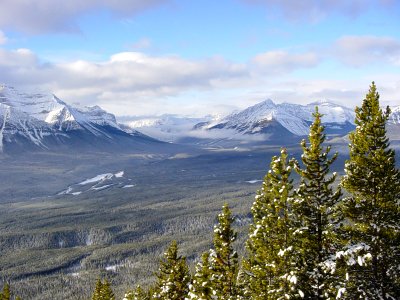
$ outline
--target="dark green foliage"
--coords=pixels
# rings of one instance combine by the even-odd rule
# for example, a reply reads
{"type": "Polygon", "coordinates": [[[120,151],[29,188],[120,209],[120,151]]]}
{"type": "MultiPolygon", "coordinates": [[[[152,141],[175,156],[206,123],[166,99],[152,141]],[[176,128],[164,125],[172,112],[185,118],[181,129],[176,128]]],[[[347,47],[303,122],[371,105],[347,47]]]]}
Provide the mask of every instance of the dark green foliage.
{"type": "Polygon", "coordinates": [[[140,286],[138,285],[134,291],[131,291],[125,294],[125,296],[123,300],[148,300],[150,299],[148,294],[144,292],[140,286]]]}
{"type": "Polygon", "coordinates": [[[389,148],[389,142],[386,133],[386,124],[390,111],[389,107],[382,111],[379,105],[379,95],[376,90],[376,86],[373,82],[361,106],[356,108],[356,130],[350,134],[350,159],[346,162],[345,175],[342,181],[342,186],[349,192],[350,197],[346,198],[343,205],[344,215],[348,221],[345,231],[348,249],[342,253],[343,257],[352,256],[347,262],[346,272],[349,279],[345,287],[349,299],[361,298],[366,299],[399,299],[400,295],[400,248],[399,237],[400,231],[399,227],[400,172],[395,166],[395,152],[389,148]],[[361,251],[358,255],[355,251],[361,251]]]}
{"type": "MultiPolygon", "coordinates": [[[[0,300],[9,300],[13,299],[17,300],[21,300],[22,299],[18,296],[16,296],[12,297],[11,291],[10,289],[10,285],[7,283],[5,283],[3,287],[3,289],[0,293],[0,300]]],[[[14,293],[13,293],[14,295],[16,294],[14,293]]]]}
{"type": "Polygon", "coordinates": [[[233,218],[230,210],[227,204],[224,204],[222,211],[218,216],[218,224],[214,228],[214,237],[213,239],[214,249],[210,250],[211,285],[214,294],[220,299],[232,299],[237,295],[236,287],[236,283],[238,268],[238,257],[237,253],[233,248],[233,244],[237,237],[237,233],[232,228],[233,218]]]}
{"type": "Polygon", "coordinates": [[[8,283],[5,283],[3,287],[3,290],[1,294],[0,292],[0,300],[10,300],[11,298],[10,287],[8,283]]]}
{"type": "Polygon", "coordinates": [[[189,291],[190,276],[188,268],[185,257],[178,256],[178,247],[176,241],[173,241],[167,250],[164,254],[164,259],[160,262],[160,266],[158,274],[157,273],[158,280],[156,289],[153,295],[153,299],[157,299],[176,300],[185,298],[189,291]]]}
{"type": "Polygon", "coordinates": [[[92,296],[92,300],[96,300],[99,299],[99,298],[101,294],[102,286],[102,282],[100,278],[96,281],[95,288],[95,289],[92,296]]]}
{"type": "Polygon", "coordinates": [[[326,138],[324,131],[324,127],[321,123],[321,115],[316,107],[314,115],[314,121],[310,128],[310,132],[308,138],[308,146],[305,139],[301,143],[303,151],[302,158],[303,168],[297,167],[296,170],[301,177],[300,185],[297,191],[297,199],[296,203],[298,216],[301,218],[301,226],[303,229],[299,237],[301,244],[301,249],[303,260],[305,265],[301,270],[301,279],[300,288],[304,293],[306,299],[334,299],[336,295],[336,286],[338,282],[338,276],[331,273],[328,265],[339,246],[338,241],[337,231],[341,218],[338,209],[338,204],[341,198],[341,192],[340,188],[333,189],[332,185],[335,181],[336,177],[336,173],[330,174],[330,168],[337,156],[337,152],[329,159],[330,146],[324,148],[323,144],[326,138]]]}
{"type": "Polygon", "coordinates": [[[95,289],[92,296],[92,300],[115,300],[115,297],[110,284],[107,279],[104,282],[104,284],[99,278],[96,282],[95,289]]]}
{"type": "Polygon", "coordinates": [[[271,162],[270,169],[264,179],[262,189],[257,192],[256,199],[252,206],[253,222],[250,226],[250,232],[247,242],[248,258],[244,263],[244,274],[245,297],[253,299],[285,299],[285,297],[299,297],[302,293],[297,287],[297,278],[302,266],[296,235],[300,234],[298,216],[295,210],[293,184],[291,177],[294,162],[288,160],[287,150],[282,148],[280,157],[273,157],[271,162]]]}
{"type": "Polygon", "coordinates": [[[189,299],[198,300],[202,299],[205,300],[211,300],[213,295],[214,295],[212,286],[211,281],[211,270],[209,258],[210,258],[210,254],[208,251],[203,253],[201,260],[196,266],[195,274],[194,274],[192,282],[190,286],[189,294],[188,295],[189,299]]]}

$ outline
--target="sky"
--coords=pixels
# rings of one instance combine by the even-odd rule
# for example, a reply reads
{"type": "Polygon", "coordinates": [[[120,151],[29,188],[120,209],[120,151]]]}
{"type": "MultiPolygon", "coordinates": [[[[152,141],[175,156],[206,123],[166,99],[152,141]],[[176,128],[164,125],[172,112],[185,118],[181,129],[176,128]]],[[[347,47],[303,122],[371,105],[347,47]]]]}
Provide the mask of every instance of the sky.
{"type": "Polygon", "coordinates": [[[117,116],[142,115],[180,114],[197,117],[209,114],[226,114],[236,109],[242,109],[269,98],[278,103],[286,102],[303,104],[325,99],[350,107],[360,105],[372,81],[376,81],[382,105],[400,106],[400,0],[186,0],[0,0],[0,82],[23,91],[42,91],[54,93],[66,102],[84,105],[98,105],[117,116]]]}

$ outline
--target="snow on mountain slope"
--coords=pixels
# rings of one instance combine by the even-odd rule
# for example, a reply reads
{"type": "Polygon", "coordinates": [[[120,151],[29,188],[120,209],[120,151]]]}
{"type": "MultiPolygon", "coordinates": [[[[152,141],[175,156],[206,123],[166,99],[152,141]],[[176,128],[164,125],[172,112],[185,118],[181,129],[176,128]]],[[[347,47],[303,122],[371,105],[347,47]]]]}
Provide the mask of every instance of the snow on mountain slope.
{"type": "Polygon", "coordinates": [[[136,131],[128,130],[127,131],[118,124],[114,115],[107,112],[98,106],[88,107],[82,107],[72,106],[66,103],[52,94],[36,93],[22,93],[11,87],[4,85],[0,85],[0,154],[4,149],[5,144],[22,149],[29,144],[46,149],[50,144],[54,145],[58,144],[67,146],[73,143],[77,148],[80,144],[97,145],[111,143],[116,145],[123,144],[122,140],[129,143],[133,142],[132,137],[141,143],[143,148],[146,141],[156,141],[136,131]]]}
{"type": "Polygon", "coordinates": [[[103,126],[110,126],[118,129],[119,128],[116,121],[115,116],[101,109],[99,106],[78,108],[70,106],[52,94],[33,93],[35,94],[21,93],[13,88],[4,85],[0,87],[0,103],[14,108],[14,109],[25,113],[31,117],[47,123],[64,131],[73,130],[85,127],[95,134],[96,132],[89,124],[93,124],[103,126]]]}
{"type": "Polygon", "coordinates": [[[395,107],[391,108],[391,114],[389,119],[389,123],[391,124],[395,124],[400,125],[400,106],[395,107]]]}
{"type": "Polygon", "coordinates": [[[288,131],[296,136],[307,135],[309,131],[309,126],[313,119],[312,115],[317,105],[319,108],[319,112],[323,114],[322,121],[330,126],[339,128],[343,126],[345,127],[350,124],[354,124],[354,112],[346,107],[332,103],[328,101],[322,101],[311,103],[307,105],[302,105],[286,103],[280,104],[275,104],[272,100],[268,99],[244,110],[230,115],[217,122],[210,123],[205,126],[206,129],[234,129],[245,134],[265,133],[267,126],[277,122],[288,131]]]}

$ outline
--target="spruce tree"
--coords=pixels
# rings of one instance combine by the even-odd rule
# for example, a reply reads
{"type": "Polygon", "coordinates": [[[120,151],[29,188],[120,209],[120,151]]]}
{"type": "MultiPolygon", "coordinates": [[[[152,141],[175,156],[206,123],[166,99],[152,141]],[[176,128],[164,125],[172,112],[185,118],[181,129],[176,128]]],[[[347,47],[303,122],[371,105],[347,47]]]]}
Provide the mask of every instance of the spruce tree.
{"type": "Polygon", "coordinates": [[[123,300],[147,300],[149,299],[148,295],[144,292],[140,286],[138,285],[135,290],[127,292],[124,297],[123,300]]]}
{"type": "Polygon", "coordinates": [[[95,289],[92,296],[92,300],[99,300],[101,295],[102,287],[103,286],[102,282],[100,278],[98,278],[95,285],[95,289]]]}
{"type": "Polygon", "coordinates": [[[244,297],[252,299],[271,299],[272,300],[302,298],[303,292],[297,288],[299,269],[301,269],[301,263],[297,241],[298,235],[301,231],[294,203],[293,181],[291,176],[295,161],[289,161],[286,149],[281,149],[281,155],[273,157],[270,165],[270,169],[264,179],[262,189],[258,191],[251,210],[253,217],[253,222],[250,227],[250,231],[246,246],[249,258],[244,262],[244,281],[245,290],[244,297]]]}
{"type": "Polygon", "coordinates": [[[115,300],[115,297],[110,284],[107,279],[104,282],[104,283],[100,280],[102,279],[97,279],[95,289],[92,296],[92,300],[115,300]]]}
{"type": "Polygon", "coordinates": [[[224,204],[222,211],[218,216],[218,224],[214,226],[214,236],[213,240],[214,248],[210,250],[211,285],[217,299],[234,299],[237,293],[236,286],[238,267],[238,257],[237,253],[233,248],[233,244],[237,237],[237,233],[232,228],[232,224],[234,221],[230,210],[227,204],[224,204]]]}
{"type": "Polygon", "coordinates": [[[348,242],[347,249],[340,253],[344,256],[350,255],[352,259],[348,260],[346,274],[348,280],[346,286],[341,292],[349,299],[400,299],[400,230],[399,226],[400,214],[400,173],[395,164],[395,151],[389,148],[389,141],[386,134],[386,123],[389,117],[390,111],[389,106],[384,110],[380,109],[379,94],[373,81],[361,107],[356,107],[356,130],[350,134],[350,158],[346,163],[342,185],[351,195],[345,199],[343,206],[344,214],[348,221],[345,228],[345,237],[348,242]]]}
{"type": "Polygon", "coordinates": [[[297,193],[297,209],[301,219],[302,232],[299,236],[301,243],[301,250],[304,263],[304,267],[301,271],[302,275],[301,289],[304,293],[306,299],[334,299],[336,295],[336,287],[338,279],[337,274],[332,274],[331,270],[327,268],[326,264],[331,261],[339,246],[338,243],[337,231],[341,220],[338,208],[338,204],[341,198],[341,193],[340,186],[334,189],[332,185],[335,181],[336,177],[336,173],[330,174],[330,167],[337,157],[337,152],[329,159],[330,146],[324,147],[323,144],[326,138],[321,120],[322,115],[318,111],[317,106],[314,115],[314,120],[310,128],[308,139],[308,143],[303,139],[301,145],[303,152],[301,158],[303,165],[303,169],[297,166],[296,169],[301,178],[300,184],[297,193]]]}
{"type": "Polygon", "coordinates": [[[111,285],[107,279],[105,279],[104,283],[103,283],[101,291],[101,295],[99,299],[100,300],[115,300],[115,296],[111,287],[111,285]]]}
{"type": "Polygon", "coordinates": [[[201,261],[196,265],[196,269],[193,278],[192,283],[189,288],[188,298],[192,300],[211,300],[216,294],[212,287],[211,282],[211,270],[209,258],[210,258],[210,253],[207,251],[202,254],[201,261]]]}
{"type": "Polygon", "coordinates": [[[8,283],[5,283],[3,287],[3,290],[1,294],[0,292],[0,299],[3,300],[10,300],[11,298],[10,287],[8,283]]]}
{"type": "Polygon", "coordinates": [[[167,250],[164,254],[164,259],[160,262],[160,266],[158,274],[157,273],[158,280],[156,289],[153,295],[153,299],[174,300],[185,299],[189,291],[190,276],[188,268],[185,257],[178,256],[178,247],[176,241],[173,241],[167,250]]]}

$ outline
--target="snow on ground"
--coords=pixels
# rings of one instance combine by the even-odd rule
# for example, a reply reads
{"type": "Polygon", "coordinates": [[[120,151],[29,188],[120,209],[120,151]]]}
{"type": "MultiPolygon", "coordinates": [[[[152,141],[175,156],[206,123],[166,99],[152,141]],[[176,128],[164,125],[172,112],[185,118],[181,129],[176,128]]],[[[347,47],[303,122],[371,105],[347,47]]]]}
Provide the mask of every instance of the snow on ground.
{"type": "Polygon", "coordinates": [[[124,171],[121,171],[116,173],[113,175],[117,178],[119,178],[123,177],[124,173],[124,171]]]}
{"type": "Polygon", "coordinates": [[[130,185],[125,185],[121,188],[130,188],[136,186],[132,184],[128,184],[130,185]]]}
{"type": "Polygon", "coordinates": [[[105,189],[114,185],[116,184],[107,184],[109,185],[104,185],[99,187],[95,187],[95,186],[90,189],[95,190],[96,190],[96,191],[105,189]]]}
{"type": "Polygon", "coordinates": [[[117,264],[115,265],[110,265],[105,267],[106,272],[107,271],[111,271],[116,272],[117,268],[123,267],[125,265],[121,264],[117,264]]]}
{"type": "Polygon", "coordinates": [[[115,175],[111,173],[104,173],[106,174],[101,174],[96,176],[92,178],[87,179],[79,184],[80,185],[85,185],[91,183],[93,183],[106,180],[106,179],[110,179],[115,175]]]}
{"type": "Polygon", "coordinates": [[[250,180],[248,181],[244,181],[251,184],[252,184],[260,182],[262,182],[262,180],[250,180]]]}
{"type": "Polygon", "coordinates": [[[100,191],[114,186],[120,188],[131,188],[137,185],[132,184],[132,179],[124,176],[125,173],[123,170],[116,172],[103,173],[87,179],[81,182],[70,185],[66,189],[56,194],[59,195],[72,195],[76,196],[90,191],[100,191]]]}

